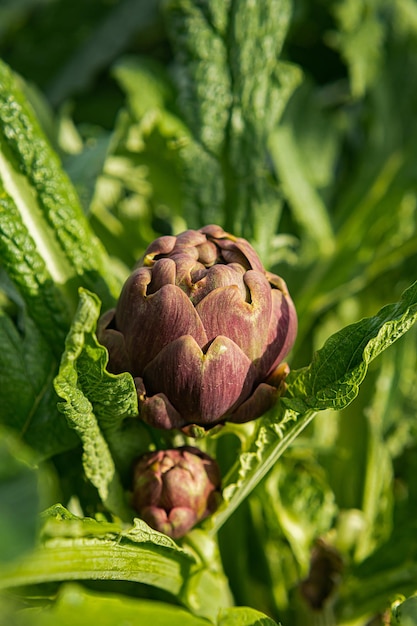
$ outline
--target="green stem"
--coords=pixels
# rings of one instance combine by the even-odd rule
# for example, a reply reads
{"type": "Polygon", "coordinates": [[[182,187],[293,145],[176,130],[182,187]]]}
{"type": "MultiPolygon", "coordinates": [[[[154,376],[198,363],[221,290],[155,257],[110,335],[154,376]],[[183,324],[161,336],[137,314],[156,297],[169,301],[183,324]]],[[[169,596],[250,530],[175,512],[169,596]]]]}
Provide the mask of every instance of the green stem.
{"type": "MultiPolygon", "coordinates": [[[[245,499],[264,477],[274,465],[293,441],[310,422],[316,414],[314,410],[309,410],[295,421],[282,425],[278,424],[277,432],[275,431],[275,439],[265,447],[262,450],[257,462],[242,479],[241,474],[242,467],[239,459],[234,465],[229,472],[224,481],[224,489],[228,486],[236,484],[237,486],[233,492],[231,498],[223,503],[216,512],[205,522],[205,526],[210,534],[216,534],[241,503],[245,499]]],[[[257,448],[257,442],[255,442],[252,447],[257,448]]]]}

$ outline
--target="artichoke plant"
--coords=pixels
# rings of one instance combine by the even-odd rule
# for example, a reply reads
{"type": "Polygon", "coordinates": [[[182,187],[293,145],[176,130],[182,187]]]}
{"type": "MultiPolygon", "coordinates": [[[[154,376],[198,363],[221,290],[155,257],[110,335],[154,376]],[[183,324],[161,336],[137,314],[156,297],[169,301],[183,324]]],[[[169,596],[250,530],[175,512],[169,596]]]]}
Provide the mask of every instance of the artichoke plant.
{"type": "Polygon", "coordinates": [[[220,499],[220,474],[218,466],[214,459],[193,446],[184,446],[176,449],[162,450],[148,453],[139,458],[134,467],[132,504],[141,517],[153,528],[174,538],[182,537],[197,523],[215,511],[220,499]]]}
{"type": "Polygon", "coordinates": [[[156,427],[168,429],[178,428],[188,432],[194,424],[207,429],[227,421],[241,423],[257,418],[272,406],[281,392],[288,367],[280,364],[293,345],[297,329],[297,319],[294,306],[283,279],[265,270],[253,247],[245,239],[235,237],[216,225],[210,225],[198,230],[188,230],[176,236],[162,236],[149,245],[141,261],[126,281],[116,307],[103,315],[99,321],[98,338],[109,351],[109,370],[114,373],[128,371],[134,377],[138,393],[140,414],[143,420],[156,427]]]}

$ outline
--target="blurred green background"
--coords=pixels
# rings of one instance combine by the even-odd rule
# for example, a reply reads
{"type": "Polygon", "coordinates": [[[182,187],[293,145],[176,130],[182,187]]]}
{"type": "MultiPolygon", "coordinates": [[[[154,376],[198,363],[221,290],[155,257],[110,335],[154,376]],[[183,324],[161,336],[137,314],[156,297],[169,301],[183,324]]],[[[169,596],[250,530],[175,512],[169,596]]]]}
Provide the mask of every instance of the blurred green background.
{"type": "MultiPolygon", "coordinates": [[[[112,257],[116,273],[123,279],[152,238],[213,222],[250,239],[269,269],[285,277],[299,314],[300,331],[289,364],[302,368],[330,334],[396,300],[417,275],[417,4],[412,0],[270,0],[268,21],[255,4],[236,0],[219,2],[132,0],[2,0],[0,7],[0,55],[24,80],[26,93],[78,191],[90,223],[112,257]]],[[[236,602],[256,607],[289,625],[312,623],[318,614],[300,598],[299,582],[308,575],[313,546],[320,537],[342,555],[344,575],[334,610],[339,624],[382,624],[391,601],[400,593],[408,595],[417,590],[416,532],[417,386],[416,332],[412,330],[374,363],[358,398],[345,411],[321,414],[220,532],[221,554],[236,602]]],[[[330,560],[330,574],[339,574],[339,565],[330,560]]]]}

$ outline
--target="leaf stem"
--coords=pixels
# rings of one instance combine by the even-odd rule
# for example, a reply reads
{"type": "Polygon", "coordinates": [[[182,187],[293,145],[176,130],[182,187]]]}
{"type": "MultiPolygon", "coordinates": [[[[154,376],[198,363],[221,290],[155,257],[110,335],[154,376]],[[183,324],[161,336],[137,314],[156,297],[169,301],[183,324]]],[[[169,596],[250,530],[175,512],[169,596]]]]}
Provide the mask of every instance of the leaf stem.
{"type": "MultiPolygon", "coordinates": [[[[233,466],[224,480],[224,490],[229,486],[236,486],[231,495],[205,523],[206,528],[211,535],[216,534],[241,503],[251,492],[270,470],[293,441],[312,420],[317,411],[309,410],[294,421],[288,421],[283,423],[273,424],[266,427],[261,425],[260,429],[267,428],[269,437],[274,434],[273,440],[257,453],[253,451],[256,456],[256,461],[242,478],[242,462],[241,457],[233,466]]],[[[252,447],[259,446],[259,435],[252,447]]]]}

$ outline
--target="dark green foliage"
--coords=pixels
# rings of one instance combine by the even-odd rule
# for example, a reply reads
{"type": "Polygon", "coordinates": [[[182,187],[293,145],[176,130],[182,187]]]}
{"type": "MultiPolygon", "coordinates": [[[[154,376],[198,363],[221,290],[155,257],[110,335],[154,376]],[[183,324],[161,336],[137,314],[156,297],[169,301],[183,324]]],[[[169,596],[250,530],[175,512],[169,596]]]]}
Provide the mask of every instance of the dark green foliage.
{"type": "Polygon", "coordinates": [[[415,518],[417,364],[416,359],[417,176],[417,10],[414,0],[267,1],[231,0],[5,0],[0,6],[0,336],[0,585],[7,590],[0,600],[0,618],[16,626],[127,622],[229,626],[335,624],[391,623],[408,626],[414,622],[416,582],[415,518]],[[285,399],[265,417],[243,426],[230,425],[194,443],[219,461],[223,475],[223,501],[216,513],[177,544],[137,520],[130,506],[131,467],[135,457],[149,450],[184,445],[184,436],[155,430],[139,421],[133,381],[127,373],[115,377],[106,371],[107,355],[94,336],[100,312],[112,306],[130,269],[154,237],[199,227],[212,222],[251,240],[266,267],[285,278],[299,314],[299,332],[289,363],[292,367],[285,399]],[[342,556],[337,590],[317,613],[303,594],[302,580],[311,582],[312,552],[320,544],[342,556]]]}

